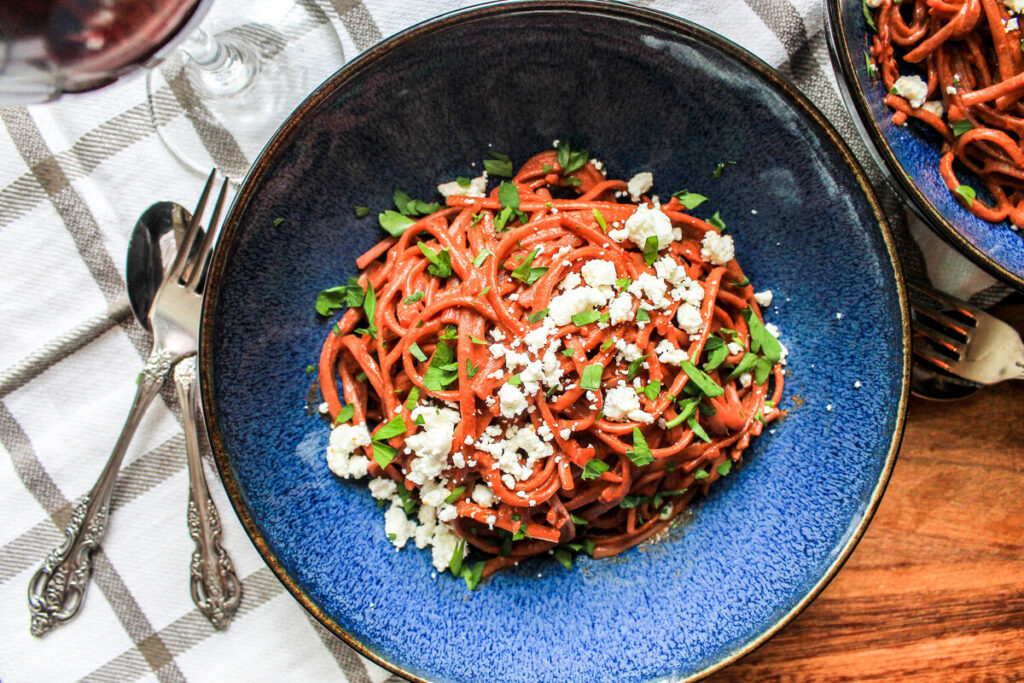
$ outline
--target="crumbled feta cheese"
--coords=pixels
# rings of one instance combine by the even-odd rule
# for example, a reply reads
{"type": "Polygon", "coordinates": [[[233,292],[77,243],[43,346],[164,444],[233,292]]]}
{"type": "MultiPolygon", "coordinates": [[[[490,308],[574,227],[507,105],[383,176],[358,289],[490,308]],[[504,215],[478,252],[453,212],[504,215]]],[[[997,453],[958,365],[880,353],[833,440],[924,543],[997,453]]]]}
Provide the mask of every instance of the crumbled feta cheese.
{"type": "Polygon", "coordinates": [[[318,412],[322,415],[326,415],[329,411],[329,405],[325,402],[321,402],[318,407],[318,412]]]}
{"type": "Polygon", "coordinates": [[[860,381],[858,380],[854,382],[854,388],[857,389],[861,388],[862,385],[860,381]]]}
{"type": "Polygon", "coordinates": [[[653,174],[650,172],[642,172],[633,176],[627,183],[627,189],[633,202],[639,201],[642,195],[651,189],[653,185],[653,174]]]}
{"type": "Polygon", "coordinates": [[[490,355],[494,358],[501,358],[505,356],[508,351],[504,346],[499,343],[493,343],[488,348],[490,355]]]}
{"type": "Polygon", "coordinates": [[[424,423],[419,431],[407,437],[405,444],[417,456],[411,463],[408,479],[421,486],[438,477],[446,465],[447,457],[451,451],[455,427],[460,420],[460,414],[456,411],[446,408],[438,408],[428,405],[418,405],[411,413],[412,420],[422,417],[424,423]]]}
{"type": "Polygon", "coordinates": [[[556,348],[549,348],[542,358],[543,384],[548,387],[558,387],[563,374],[562,364],[556,354],[556,348]]]}
{"type": "Polygon", "coordinates": [[[365,456],[352,456],[353,452],[358,448],[370,445],[371,441],[370,436],[365,424],[352,425],[348,424],[340,424],[331,431],[326,456],[329,469],[338,476],[345,478],[358,478],[366,475],[366,469],[369,463],[365,456]]]}
{"type": "Polygon", "coordinates": [[[461,186],[456,180],[438,185],[437,190],[445,197],[456,196],[479,197],[486,197],[487,177],[486,170],[482,175],[472,179],[466,187],[461,186]]]}
{"type": "Polygon", "coordinates": [[[632,319],[632,307],[633,299],[630,294],[623,292],[613,299],[609,307],[610,323],[615,325],[632,319]]]}
{"type": "Polygon", "coordinates": [[[559,284],[559,288],[564,291],[574,289],[582,284],[582,278],[577,272],[568,272],[559,284]]]}
{"type": "Polygon", "coordinates": [[[562,440],[568,440],[572,434],[572,430],[568,428],[564,428],[559,431],[559,435],[562,440]]]}
{"type": "Polygon", "coordinates": [[[582,266],[581,270],[582,276],[587,285],[600,289],[606,287],[610,289],[616,282],[617,276],[614,263],[606,260],[599,260],[595,259],[589,261],[582,266]]]}
{"type": "Polygon", "coordinates": [[[671,255],[667,254],[658,259],[653,265],[658,276],[674,286],[680,286],[691,280],[687,275],[685,270],[671,255]]]}
{"type": "Polygon", "coordinates": [[[926,100],[928,89],[927,83],[919,76],[915,75],[902,76],[897,79],[892,87],[896,95],[906,98],[912,108],[919,108],[926,100]]]}
{"type": "Polygon", "coordinates": [[[766,307],[771,305],[773,298],[773,294],[771,290],[766,290],[764,291],[755,293],[754,296],[755,301],[760,305],[758,306],[766,307]]]}
{"type": "Polygon", "coordinates": [[[648,237],[657,236],[659,250],[668,246],[674,240],[673,231],[670,219],[659,209],[641,205],[625,222],[623,229],[611,231],[608,236],[619,242],[629,239],[642,249],[648,237]]]}
{"type": "MultiPolygon", "coordinates": [[[[438,572],[442,572],[449,567],[458,546],[459,537],[446,525],[438,525],[435,531],[431,542],[432,548],[432,563],[434,567],[438,572]]],[[[463,556],[465,558],[466,548],[463,544],[462,549],[463,556]]]]}
{"type": "Polygon", "coordinates": [[[515,417],[520,414],[526,409],[528,404],[524,395],[516,386],[509,384],[505,384],[498,390],[498,396],[500,403],[500,411],[503,416],[510,419],[515,417]]]}
{"type": "Polygon", "coordinates": [[[549,317],[559,326],[564,326],[569,324],[573,315],[587,311],[604,304],[607,300],[608,296],[597,289],[592,287],[576,287],[552,298],[549,304],[549,317]]]}
{"type": "Polygon", "coordinates": [[[881,6],[884,0],[865,0],[866,5],[871,8],[877,8],[881,6]]]}
{"type": "Polygon", "coordinates": [[[655,349],[655,352],[662,363],[679,366],[683,362],[689,360],[688,354],[685,350],[676,348],[669,340],[661,340],[655,349]]]}
{"type": "Polygon", "coordinates": [[[457,509],[453,504],[443,503],[438,507],[437,519],[442,522],[450,522],[458,517],[457,509]]]}
{"type": "Polygon", "coordinates": [[[1019,29],[1019,23],[1017,17],[1013,17],[1005,22],[1004,27],[1005,32],[1008,33],[1019,29]]]}
{"type": "Polygon", "coordinates": [[[958,91],[955,85],[950,85],[946,87],[946,93],[952,95],[956,95],[958,91]]]}
{"type": "Polygon", "coordinates": [[[540,385],[544,377],[542,361],[530,361],[520,373],[520,377],[522,384],[522,390],[524,394],[528,396],[536,394],[540,389],[540,385]]]}
{"type": "Polygon", "coordinates": [[[732,237],[728,235],[723,235],[715,231],[710,231],[704,234],[700,256],[705,261],[717,265],[724,265],[733,259],[735,255],[734,243],[732,237]]]}
{"type": "Polygon", "coordinates": [[[921,109],[931,112],[937,117],[942,118],[944,114],[944,108],[942,102],[939,100],[925,102],[921,107],[921,109]]]}
{"type": "Polygon", "coordinates": [[[629,412],[640,409],[640,403],[639,398],[635,390],[630,387],[623,387],[617,386],[605,391],[604,410],[605,416],[614,420],[620,420],[626,417],[629,412]]]}
{"type": "Polygon", "coordinates": [[[384,516],[385,520],[385,532],[391,542],[398,548],[404,547],[410,538],[414,536],[416,532],[416,524],[407,518],[399,499],[397,503],[393,499],[392,504],[386,512],[384,516]]]}
{"type": "Polygon", "coordinates": [[[499,342],[504,341],[505,335],[503,331],[497,327],[495,327],[490,330],[490,334],[494,341],[499,342]]]}
{"type": "Polygon", "coordinates": [[[393,480],[385,478],[372,478],[368,485],[372,496],[376,499],[389,499],[396,493],[397,485],[393,480]]]}
{"type": "Polygon", "coordinates": [[[557,331],[557,326],[554,320],[550,317],[545,317],[541,322],[540,326],[532,330],[525,335],[524,340],[530,352],[536,354],[546,345],[548,341],[557,331]]]}
{"type": "Polygon", "coordinates": [[[1024,14],[1024,0],[1004,0],[1003,3],[1007,10],[1012,13],[1020,15],[1020,14],[1024,14]]]}
{"type": "Polygon", "coordinates": [[[478,484],[474,487],[471,498],[474,502],[484,507],[492,507],[495,503],[496,499],[492,490],[487,486],[483,484],[478,484]]]}
{"type": "Polygon", "coordinates": [[[638,297],[645,296],[658,308],[665,308],[670,306],[671,302],[666,298],[667,288],[667,283],[659,277],[646,273],[641,273],[637,279],[630,285],[628,292],[634,296],[638,297]]]}
{"type": "Polygon", "coordinates": [[[744,372],[738,377],[740,384],[742,388],[746,388],[750,386],[752,382],[752,374],[748,372],[744,372]]]}
{"type": "Polygon", "coordinates": [[[744,347],[736,342],[732,341],[727,343],[727,348],[730,355],[736,355],[744,351],[744,347]]]}
{"type": "Polygon", "coordinates": [[[421,487],[419,494],[420,499],[424,504],[437,507],[446,499],[450,492],[444,485],[436,481],[429,481],[421,487]]]}
{"type": "Polygon", "coordinates": [[[615,339],[615,347],[617,351],[617,359],[629,362],[639,359],[643,356],[641,349],[635,344],[626,342],[620,338],[615,339]]]}
{"type": "Polygon", "coordinates": [[[695,335],[699,333],[703,324],[703,320],[699,309],[685,302],[678,308],[676,316],[678,327],[691,335],[695,335]]]}

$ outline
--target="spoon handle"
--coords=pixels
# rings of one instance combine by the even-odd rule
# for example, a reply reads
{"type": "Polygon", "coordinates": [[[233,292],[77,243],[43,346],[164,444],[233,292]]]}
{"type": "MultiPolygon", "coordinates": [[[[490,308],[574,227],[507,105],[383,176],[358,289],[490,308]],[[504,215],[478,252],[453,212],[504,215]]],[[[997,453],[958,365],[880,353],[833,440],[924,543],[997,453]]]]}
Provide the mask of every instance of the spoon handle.
{"type": "Polygon", "coordinates": [[[121,464],[130,442],[143,415],[160,388],[171,367],[173,355],[161,347],[153,349],[138,380],[138,388],[123,429],[103,470],[89,494],[75,506],[67,526],[63,543],[49,554],[30,581],[28,595],[31,617],[30,633],[40,638],[57,625],[74,617],[82,605],[92,570],[92,554],[98,547],[105,533],[112,490],[121,464]]]}
{"type": "Polygon", "coordinates": [[[196,371],[195,356],[183,359],[176,367],[174,376],[183,417],[189,473],[190,488],[188,507],[188,520],[189,532],[196,545],[190,565],[190,585],[192,600],[217,630],[226,628],[240,604],[241,586],[229,556],[220,543],[221,527],[218,512],[209,492],[200,455],[196,417],[196,371]]]}

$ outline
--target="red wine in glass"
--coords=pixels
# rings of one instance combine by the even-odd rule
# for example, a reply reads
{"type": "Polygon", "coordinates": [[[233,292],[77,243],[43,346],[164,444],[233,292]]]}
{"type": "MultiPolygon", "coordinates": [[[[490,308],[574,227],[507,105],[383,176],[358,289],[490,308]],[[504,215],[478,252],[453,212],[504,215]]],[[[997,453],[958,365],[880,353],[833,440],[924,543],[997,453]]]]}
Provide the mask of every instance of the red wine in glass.
{"type": "Polygon", "coordinates": [[[91,90],[105,85],[136,69],[166,50],[174,38],[192,28],[198,21],[211,0],[14,0],[1,0],[0,5],[0,104],[37,102],[55,98],[64,93],[91,90]]]}

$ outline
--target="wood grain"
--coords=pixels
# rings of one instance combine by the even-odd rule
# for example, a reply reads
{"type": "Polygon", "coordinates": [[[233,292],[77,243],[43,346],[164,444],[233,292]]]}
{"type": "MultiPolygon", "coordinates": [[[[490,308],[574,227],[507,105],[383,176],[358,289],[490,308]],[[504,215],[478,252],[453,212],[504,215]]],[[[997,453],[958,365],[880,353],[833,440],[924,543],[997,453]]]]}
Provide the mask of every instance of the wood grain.
{"type": "MultiPolygon", "coordinates": [[[[938,403],[912,399],[903,443],[889,487],[866,534],[838,576],[806,610],[761,648],[708,680],[731,681],[1024,680],[1024,382],[1007,382],[955,403],[938,403]]],[[[1024,331],[1024,304],[1017,301],[992,311],[1024,331]]]]}

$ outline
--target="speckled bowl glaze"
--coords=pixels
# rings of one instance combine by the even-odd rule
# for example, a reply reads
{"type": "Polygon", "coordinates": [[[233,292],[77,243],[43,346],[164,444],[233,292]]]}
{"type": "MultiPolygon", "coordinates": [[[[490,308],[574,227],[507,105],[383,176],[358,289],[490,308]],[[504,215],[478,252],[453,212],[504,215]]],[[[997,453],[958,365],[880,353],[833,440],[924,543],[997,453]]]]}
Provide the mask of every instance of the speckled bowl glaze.
{"type": "Polygon", "coordinates": [[[400,33],[355,60],[313,93],[276,135],[243,183],[225,225],[212,268],[200,336],[203,400],[218,466],[237,513],[264,559],[296,598],[337,636],[380,664],[414,681],[635,682],[697,678],[752,650],[796,614],[833,576],[865,529],[889,476],[902,431],[908,382],[907,314],[890,238],[875,198],[847,149],[817,111],[767,66],[716,34],[664,14],[617,4],[535,2],[482,7],[447,15],[400,33]],[[473,593],[447,575],[433,576],[429,554],[410,548],[398,553],[384,537],[383,516],[363,484],[335,479],[325,464],[326,426],[303,409],[311,380],[303,368],[315,362],[330,324],[318,319],[312,306],[318,291],[357,273],[353,259],[381,237],[373,215],[389,207],[394,187],[429,197],[439,181],[470,173],[490,149],[506,152],[517,162],[567,136],[586,146],[619,178],[650,169],[661,196],[686,187],[711,198],[698,216],[721,210],[751,280],[776,294],[768,318],[778,324],[790,351],[785,402],[789,415],[753,443],[740,470],[722,481],[668,537],[607,560],[579,559],[571,571],[544,557],[493,577],[473,593]],[[355,219],[354,205],[371,205],[371,217],[355,219]],[[713,180],[717,161],[736,160],[713,180]]]}
{"type": "MultiPolygon", "coordinates": [[[[981,267],[1007,283],[1024,290],[1024,233],[1013,231],[1008,220],[994,225],[977,217],[964,208],[947,189],[938,172],[942,140],[934,130],[911,119],[906,127],[896,126],[891,121],[892,111],[884,104],[885,90],[882,82],[869,77],[864,56],[869,47],[872,34],[863,16],[862,0],[826,0],[829,46],[834,69],[843,95],[866,145],[909,205],[933,230],[981,267]]],[[[976,188],[985,187],[973,174],[964,170],[961,181],[976,188]]]]}

